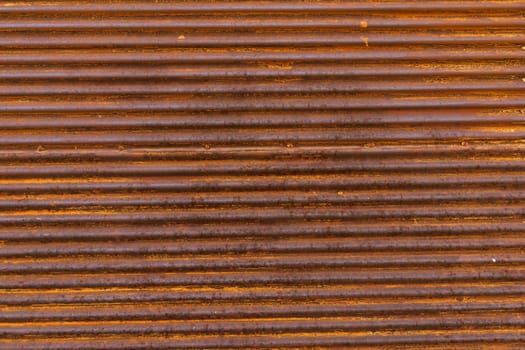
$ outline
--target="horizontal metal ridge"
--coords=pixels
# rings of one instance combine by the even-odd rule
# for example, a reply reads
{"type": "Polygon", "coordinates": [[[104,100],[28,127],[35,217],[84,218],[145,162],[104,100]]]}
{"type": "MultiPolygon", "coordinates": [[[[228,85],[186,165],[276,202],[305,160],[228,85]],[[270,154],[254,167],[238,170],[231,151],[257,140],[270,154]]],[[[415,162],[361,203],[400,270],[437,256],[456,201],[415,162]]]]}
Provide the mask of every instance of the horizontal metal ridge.
{"type": "Polygon", "coordinates": [[[495,12],[485,14],[479,9],[476,17],[465,17],[458,21],[457,15],[452,12],[435,12],[431,14],[412,13],[404,16],[394,13],[369,13],[365,15],[346,11],[344,14],[319,12],[296,15],[292,13],[283,16],[281,11],[275,13],[269,18],[264,14],[248,12],[233,19],[224,14],[214,12],[195,14],[200,17],[189,17],[177,11],[172,14],[176,21],[160,17],[143,17],[137,12],[137,16],[121,15],[117,12],[112,12],[99,14],[97,22],[84,18],[80,13],[71,18],[43,17],[33,13],[25,13],[21,16],[5,13],[5,18],[0,24],[0,30],[19,30],[23,31],[36,30],[42,31],[51,30],[86,31],[103,29],[108,30],[185,30],[190,31],[219,29],[228,30],[293,29],[297,30],[320,29],[363,29],[362,20],[366,17],[366,28],[372,29],[401,28],[462,28],[510,28],[521,27],[523,23],[519,13],[503,14],[495,12]]]}
{"type": "Polygon", "coordinates": [[[354,159],[351,163],[344,159],[312,159],[302,160],[298,159],[286,160],[254,160],[248,164],[233,160],[154,161],[148,162],[120,162],[117,169],[114,162],[108,161],[95,162],[88,170],[79,163],[72,162],[39,164],[37,168],[32,163],[7,165],[0,168],[0,175],[4,177],[42,177],[46,176],[61,177],[70,177],[107,176],[124,177],[137,175],[148,176],[233,175],[275,175],[340,174],[354,172],[385,172],[398,173],[420,171],[452,172],[458,168],[464,171],[523,171],[525,167],[525,161],[518,156],[512,156],[493,159],[446,159],[429,157],[419,158],[402,157],[397,159],[354,159]]]}
{"type": "Polygon", "coordinates": [[[157,111],[177,111],[201,112],[206,110],[223,111],[230,111],[295,110],[299,111],[317,109],[363,109],[369,106],[380,109],[389,108],[409,108],[413,109],[448,108],[493,108],[509,106],[523,108],[525,104],[524,94],[520,91],[503,91],[499,93],[488,91],[470,92],[471,99],[465,99],[457,92],[452,91],[438,92],[434,91],[415,93],[392,92],[344,92],[340,93],[318,92],[305,92],[293,94],[265,93],[241,94],[203,94],[199,95],[185,94],[165,95],[167,94],[133,96],[121,95],[113,95],[101,97],[72,95],[60,97],[54,96],[12,96],[0,97],[0,113],[9,112],[21,113],[32,112],[57,113],[66,112],[103,112],[136,111],[145,112],[150,110],[157,111]]]}
{"type": "Polygon", "coordinates": [[[456,297],[459,302],[467,297],[480,296],[488,298],[502,296],[520,296],[523,292],[525,287],[521,281],[493,281],[482,280],[464,282],[460,281],[408,282],[402,285],[386,282],[362,282],[355,284],[292,285],[266,286],[254,286],[237,285],[233,287],[201,286],[187,286],[173,285],[159,286],[117,287],[109,288],[101,287],[79,288],[51,288],[0,289],[0,299],[3,305],[53,305],[111,303],[125,303],[129,305],[135,302],[149,303],[176,302],[199,302],[226,301],[233,302],[237,300],[247,303],[258,300],[267,302],[280,299],[298,303],[302,301],[326,299],[365,298],[369,302],[385,299],[398,300],[402,298],[428,297],[432,296],[436,298],[451,298],[456,297]]]}
{"type": "MultiPolygon", "coordinates": [[[[512,265],[523,264],[525,259],[519,252],[519,247],[516,251],[492,249],[492,256],[485,255],[482,250],[476,251],[474,246],[464,251],[458,250],[454,251],[452,243],[446,252],[433,253],[425,251],[425,246],[420,252],[418,247],[414,248],[413,252],[363,252],[341,253],[334,251],[329,254],[323,253],[312,252],[279,254],[279,249],[272,256],[267,253],[251,253],[247,256],[231,257],[226,261],[220,256],[220,252],[215,255],[207,254],[192,256],[191,261],[186,257],[156,257],[154,253],[146,258],[124,255],[115,257],[118,252],[109,252],[101,246],[100,251],[92,250],[88,254],[97,255],[104,260],[84,256],[39,258],[39,263],[36,267],[31,259],[23,258],[11,258],[6,262],[0,262],[0,272],[5,273],[41,273],[64,272],[72,273],[115,272],[207,271],[225,271],[237,269],[264,268],[280,269],[299,268],[331,268],[352,267],[429,266],[433,266],[437,268],[445,266],[464,265],[476,266],[508,264],[512,265]]],[[[75,255],[75,250],[71,249],[67,254],[75,255]]],[[[437,243],[435,250],[441,249],[437,243]]],[[[235,249],[230,250],[234,253],[235,249]]]]}
{"type": "MultiPolygon", "coordinates": [[[[32,274],[6,275],[1,282],[0,288],[5,289],[98,288],[111,288],[116,287],[137,288],[145,286],[194,286],[205,285],[214,288],[254,285],[261,286],[273,285],[277,288],[281,285],[311,285],[377,283],[397,283],[404,284],[413,282],[426,283],[439,282],[504,281],[509,282],[514,281],[518,282],[523,280],[525,272],[521,266],[497,266],[489,265],[482,270],[475,266],[467,267],[453,267],[438,270],[434,267],[420,268],[409,268],[405,267],[389,268],[380,267],[363,269],[359,267],[340,269],[319,269],[308,272],[282,269],[278,270],[259,269],[257,272],[240,270],[236,272],[179,272],[163,273],[159,272],[127,273],[109,273],[60,274],[56,273],[44,274],[32,274]]],[[[502,310],[517,309],[522,309],[524,305],[523,299],[518,297],[513,306],[503,307],[503,300],[492,301],[492,309],[497,311],[498,305],[502,304],[502,310]]],[[[429,303],[435,310],[427,309],[417,310],[421,312],[427,311],[448,310],[447,306],[437,303],[429,303]]],[[[7,319],[9,314],[2,312],[0,319],[7,319]]],[[[318,312],[316,316],[321,316],[324,312],[331,313],[327,310],[318,312]]],[[[31,317],[31,308],[25,318],[31,317]]],[[[158,305],[159,309],[166,309],[166,306],[158,305]]],[[[417,305],[407,304],[412,307],[417,309],[417,305]]],[[[111,315],[114,319],[118,319],[118,315],[111,315]]],[[[208,309],[203,306],[203,313],[208,309]]],[[[347,303],[343,305],[351,307],[347,303]]],[[[129,310],[133,310],[132,304],[129,310]]],[[[79,315],[83,314],[79,309],[79,315]]],[[[145,306],[146,310],[149,302],[145,306]]]]}
{"type": "Polygon", "coordinates": [[[356,1],[325,1],[321,3],[314,1],[304,1],[295,0],[285,2],[263,1],[258,2],[242,1],[215,2],[211,1],[176,1],[151,3],[147,1],[118,1],[108,4],[97,2],[92,3],[84,1],[72,3],[65,1],[50,1],[43,4],[33,4],[22,1],[11,1],[5,6],[0,7],[0,12],[9,13],[64,12],[116,12],[120,13],[147,12],[190,12],[194,13],[209,12],[223,12],[246,11],[253,13],[271,11],[286,12],[316,11],[314,12],[369,11],[405,11],[409,12],[434,10],[463,11],[489,10],[496,11],[510,11],[524,9],[525,5],[519,1],[506,0],[476,1],[441,0],[423,4],[417,0],[375,1],[370,2],[356,1]]]}
{"type": "Polygon", "coordinates": [[[452,44],[440,46],[432,45],[407,45],[401,42],[395,51],[388,45],[366,46],[366,41],[362,40],[361,44],[349,46],[326,46],[299,48],[287,47],[277,50],[273,47],[247,47],[226,49],[222,48],[160,48],[153,50],[141,46],[135,49],[117,48],[100,48],[88,49],[80,55],[73,49],[49,49],[45,50],[31,49],[6,49],[0,50],[0,64],[36,64],[81,63],[90,64],[97,63],[101,64],[116,63],[200,63],[204,64],[215,63],[225,63],[234,64],[248,62],[255,62],[272,65],[277,69],[289,70],[296,62],[324,62],[328,61],[351,62],[369,62],[390,60],[394,62],[412,61],[416,60],[424,62],[455,60],[524,60],[525,52],[519,44],[456,45],[452,44]]]}
{"type": "MultiPolygon", "coordinates": [[[[31,255],[36,257],[47,256],[87,255],[104,254],[158,255],[167,254],[175,255],[180,254],[241,254],[259,252],[291,253],[296,252],[304,253],[327,252],[413,251],[414,255],[417,250],[425,251],[469,249],[471,250],[509,248],[522,248],[525,242],[525,238],[521,238],[519,234],[499,233],[497,238],[485,239],[481,235],[461,236],[457,237],[451,236],[440,237],[400,236],[391,237],[386,236],[367,237],[360,236],[340,237],[268,238],[262,237],[258,239],[249,236],[229,239],[219,243],[215,238],[194,240],[184,239],[159,240],[151,241],[146,240],[129,242],[121,241],[117,246],[108,237],[108,242],[54,242],[48,243],[36,242],[4,243],[0,257],[20,257],[31,255]]],[[[297,231],[299,237],[302,231],[297,231]]]]}
{"type": "MultiPolygon", "coordinates": [[[[22,114],[10,112],[3,112],[2,130],[19,129],[29,131],[33,129],[40,129],[44,132],[50,128],[61,130],[75,129],[80,130],[115,128],[132,130],[174,128],[179,130],[195,128],[199,129],[223,127],[254,128],[290,127],[294,126],[307,127],[376,126],[388,127],[394,124],[409,124],[423,127],[428,125],[447,124],[467,126],[474,124],[482,126],[489,124],[502,126],[521,125],[525,108],[500,106],[493,108],[456,108],[452,109],[442,108],[416,109],[382,108],[325,110],[327,109],[314,109],[297,111],[289,110],[261,111],[238,111],[164,112],[160,111],[132,112],[106,112],[62,113],[30,112],[22,114]]],[[[157,148],[149,148],[150,152],[155,152],[157,148]]],[[[366,148],[359,150],[365,152],[366,148]]]]}
{"type": "Polygon", "coordinates": [[[115,240],[138,241],[145,240],[160,239],[211,238],[220,240],[235,237],[251,237],[255,238],[270,237],[347,237],[362,236],[373,237],[389,235],[394,238],[404,235],[436,237],[441,235],[445,239],[452,236],[465,237],[480,235],[498,236],[504,233],[520,233],[525,231],[525,224],[518,218],[511,219],[507,218],[464,218],[460,221],[431,220],[419,217],[414,220],[402,220],[390,219],[372,224],[368,221],[354,222],[350,225],[343,222],[316,222],[293,220],[277,224],[265,223],[230,223],[226,226],[220,225],[193,224],[169,222],[140,224],[136,223],[126,223],[109,227],[95,223],[88,230],[82,225],[38,225],[11,227],[6,225],[0,228],[0,239],[4,241],[23,242],[37,241],[42,242],[75,241],[79,242],[90,241],[107,241],[109,236],[115,240]]]}
{"type": "MultiPolygon", "coordinates": [[[[163,335],[149,336],[143,336],[137,339],[116,336],[104,337],[87,337],[70,339],[58,338],[35,338],[21,341],[20,339],[0,341],[0,349],[10,349],[15,344],[21,349],[50,349],[54,350],[75,349],[87,349],[91,350],[100,349],[127,350],[131,344],[134,349],[185,349],[192,347],[231,349],[236,348],[250,348],[269,349],[280,347],[333,346],[331,347],[351,346],[357,349],[371,349],[380,345],[395,346],[395,349],[418,349],[423,345],[438,349],[434,344],[442,338],[441,334],[430,334],[426,331],[399,333],[394,334],[390,331],[377,333],[372,335],[361,332],[341,332],[312,333],[307,335],[303,333],[285,333],[279,336],[273,335],[243,335],[234,337],[225,335],[196,337],[192,335],[188,337],[174,335],[168,336],[163,335]]],[[[494,349],[518,349],[524,338],[512,328],[503,330],[495,328],[483,331],[461,330],[452,331],[443,344],[448,345],[459,345],[463,348],[470,349],[477,349],[481,346],[490,346],[494,349]]]]}
{"type": "Polygon", "coordinates": [[[376,190],[344,192],[335,190],[329,191],[281,191],[277,192],[267,191],[245,193],[217,192],[209,193],[205,192],[188,194],[180,193],[152,194],[148,193],[126,194],[119,193],[115,194],[62,194],[28,195],[6,196],[0,199],[0,209],[6,210],[25,209],[44,209],[50,207],[55,208],[108,206],[112,208],[125,207],[142,207],[146,206],[159,207],[218,207],[234,205],[241,206],[260,206],[267,207],[274,206],[291,205],[295,206],[312,204],[337,205],[359,205],[383,203],[385,204],[446,203],[490,201],[495,202],[525,201],[525,191],[518,189],[511,189],[499,188],[488,190],[482,188],[475,191],[468,191],[455,189],[425,190],[406,190],[401,194],[396,190],[376,190]]]}
{"type": "Polygon", "coordinates": [[[437,78],[417,78],[413,79],[401,78],[397,79],[393,77],[388,81],[371,81],[370,77],[364,78],[355,77],[351,80],[331,78],[330,80],[312,79],[283,79],[252,81],[243,81],[243,85],[238,85],[239,79],[231,79],[214,82],[200,81],[165,81],[161,82],[148,80],[135,82],[124,81],[118,82],[113,80],[109,82],[94,80],[66,81],[12,81],[8,83],[0,83],[0,96],[77,95],[123,95],[184,94],[226,94],[243,93],[248,89],[253,93],[282,94],[299,93],[385,92],[394,91],[399,92],[458,91],[490,91],[494,93],[501,91],[520,91],[525,90],[525,82],[518,76],[499,76],[498,77],[452,78],[445,77],[437,78]]]}
{"type": "Polygon", "coordinates": [[[367,62],[352,62],[351,66],[344,62],[333,62],[329,65],[318,62],[264,62],[258,63],[240,62],[233,65],[226,63],[161,63],[150,65],[133,62],[124,64],[114,63],[91,64],[71,63],[46,63],[45,69],[37,63],[25,62],[15,66],[8,64],[0,65],[0,77],[10,82],[33,80],[37,83],[41,80],[47,79],[64,83],[64,79],[72,83],[77,82],[81,79],[91,79],[109,84],[120,78],[124,82],[133,83],[133,79],[139,79],[135,84],[144,82],[144,80],[162,83],[169,79],[198,79],[217,84],[217,81],[241,79],[245,83],[250,83],[252,78],[263,79],[273,79],[277,82],[285,83],[295,82],[295,79],[331,79],[360,78],[361,82],[374,83],[388,83],[388,81],[377,81],[377,79],[385,77],[396,79],[405,77],[430,83],[449,82],[448,86],[453,89],[455,81],[461,83],[460,77],[469,77],[471,81],[494,78],[507,79],[515,79],[525,75],[522,59],[502,59],[491,61],[443,61],[430,64],[424,61],[397,61],[385,62],[380,60],[367,62]],[[107,81],[101,79],[116,79],[107,81]]]}
{"type": "Polygon", "coordinates": [[[222,33],[215,31],[211,33],[185,33],[184,40],[180,39],[182,34],[176,33],[158,33],[153,36],[143,33],[107,33],[102,36],[94,36],[90,33],[68,33],[54,32],[52,36],[41,34],[9,32],[4,32],[0,38],[0,49],[11,48],[73,48],[118,47],[133,48],[147,45],[153,41],[157,47],[188,47],[193,48],[226,47],[230,49],[249,46],[296,47],[318,45],[316,46],[349,45],[368,47],[378,45],[444,45],[448,44],[457,45],[486,45],[519,44],[525,41],[525,34],[489,32],[480,34],[479,30],[462,32],[458,30],[437,32],[433,29],[427,33],[423,31],[405,33],[401,32],[393,34],[389,31],[369,30],[365,33],[361,32],[338,32],[334,30],[327,32],[303,33],[261,32],[253,33],[222,33]]]}
{"type": "MultiPolygon", "coordinates": [[[[430,126],[414,129],[412,125],[398,127],[392,126],[388,128],[372,127],[356,129],[350,126],[335,128],[281,128],[277,134],[274,129],[238,129],[234,136],[228,128],[209,130],[186,130],[170,131],[160,130],[126,131],[115,130],[111,133],[100,131],[43,131],[38,135],[31,135],[24,131],[19,133],[4,133],[0,131],[0,146],[34,146],[34,157],[43,157],[43,146],[68,145],[98,146],[105,145],[117,149],[127,147],[161,145],[165,146],[176,145],[182,146],[197,143],[204,149],[214,146],[234,146],[250,144],[259,144],[269,146],[281,145],[287,147],[318,145],[325,146],[329,144],[344,146],[370,142],[420,143],[436,141],[454,141],[459,144],[470,141],[477,142],[484,140],[495,142],[518,142],[525,137],[525,127],[521,125],[465,126],[460,132],[452,126],[430,126]]],[[[515,154],[507,157],[500,156],[498,160],[506,160],[510,161],[521,160],[515,154]]],[[[153,155],[151,167],[157,166],[159,156],[153,155]]],[[[210,172],[215,172],[216,164],[210,161],[210,172]]],[[[181,170],[177,173],[183,173],[189,162],[185,164],[181,162],[181,170]]],[[[121,152],[120,156],[125,161],[126,152],[121,152]]],[[[7,168],[0,171],[7,173],[11,171],[7,168]]],[[[105,166],[102,161],[95,165],[105,166]]],[[[465,159],[466,168],[470,159],[465,159]]],[[[232,166],[231,161],[223,166],[232,166]]],[[[203,151],[201,159],[206,157],[203,151]]],[[[354,164],[354,169],[360,166],[354,164]]],[[[122,173],[127,173],[125,167],[122,173]]],[[[421,156],[426,160],[428,156],[421,156]]],[[[289,169],[293,169],[292,162],[289,169]]],[[[147,158],[146,152],[143,158],[147,158]]],[[[353,168],[349,164],[348,169],[353,168]]]]}
{"type": "MultiPolygon", "coordinates": [[[[424,312],[468,312],[485,311],[490,312],[498,309],[498,305],[486,297],[473,297],[468,300],[458,300],[454,298],[439,298],[439,304],[428,298],[386,299],[373,301],[356,299],[355,303],[350,304],[344,300],[327,300],[323,304],[316,300],[311,301],[289,302],[277,305],[272,302],[240,303],[233,310],[231,302],[218,302],[210,304],[151,303],[145,304],[138,303],[130,304],[114,303],[95,305],[84,304],[76,305],[72,304],[52,306],[11,306],[7,308],[2,308],[1,321],[16,323],[37,320],[54,322],[60,320],[66,321],[113,320],[157,320],[220,319],[241,318],[322,317],[327,314],[334,316],[356,316],[361,315],[365,312],[372,316],[381,315],[389,312],[395,315],[412,315],[424,312]]],[[[515,296],[501,297],[501,310],[511,310],[522,311],[524,307],[524,302],[515,296]]]]}
{"type": "Polygon", "coordinates": [[[157,321],[153,323],[148,321],[136,321],[125,324],[110,321],[100,322],[89,321],[68,323],[48,322],[40,326],[34,323],[22,323],[14,325],[4,325],[0,323],[0,333],[6,338],[29,334],[40,336],[110,334],[154,334],[165,333],[190,334],[205,334],[211,331],[227,334],[244,334],[252,332],[263,333],[302,332],[318,332],[329,331],[335,328],[347,331],[372,330],[380,331],[384,329],[394,328],[406,330],[418,329],[443,330],[465,327],[518,327],[523,326],[523,319],[517,314],[512,314],[505,316],[493,312],[489,312],[483,315],[478,315],[466,313],[461,314],[444,314],[437,317],[424,316],[417,319],[412,316],[400,316],[393,320],[385,317],[343,317],[321,318],[314,320],[307,318],[281,318],[277,324],[274,319],[233,319],[219,322],[215,320],[183,321],[157,321]]]}

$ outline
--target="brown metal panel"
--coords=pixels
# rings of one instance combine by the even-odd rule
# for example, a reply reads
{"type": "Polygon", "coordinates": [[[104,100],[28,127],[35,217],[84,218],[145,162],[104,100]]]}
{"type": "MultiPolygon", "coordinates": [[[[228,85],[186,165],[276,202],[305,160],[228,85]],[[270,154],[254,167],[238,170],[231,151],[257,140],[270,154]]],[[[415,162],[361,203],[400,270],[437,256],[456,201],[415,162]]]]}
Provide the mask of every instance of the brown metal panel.
{"type": "Polygon", "coordinates": [[[352,348],[357,349],[523,349],[525,340],[525,144],[525,2],[520,0],[226,1],[65,1],[9,1],[0,1],[0,349],[352,348]]]}

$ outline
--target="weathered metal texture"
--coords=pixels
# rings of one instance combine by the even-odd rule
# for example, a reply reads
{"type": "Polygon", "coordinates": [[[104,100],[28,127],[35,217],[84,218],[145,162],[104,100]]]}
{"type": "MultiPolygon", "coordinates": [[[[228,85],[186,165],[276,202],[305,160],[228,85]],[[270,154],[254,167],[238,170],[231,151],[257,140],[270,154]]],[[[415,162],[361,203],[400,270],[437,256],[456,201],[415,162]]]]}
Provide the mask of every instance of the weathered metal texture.
{"type": "Polygon", "coordinates": [[[525,49],[524,1],[435,0],[343,1],[26,1],[0,1],[0,349],[108,349],[344,347],[359,349],[523,349],[525,338],[525,186],[525,49]]]}

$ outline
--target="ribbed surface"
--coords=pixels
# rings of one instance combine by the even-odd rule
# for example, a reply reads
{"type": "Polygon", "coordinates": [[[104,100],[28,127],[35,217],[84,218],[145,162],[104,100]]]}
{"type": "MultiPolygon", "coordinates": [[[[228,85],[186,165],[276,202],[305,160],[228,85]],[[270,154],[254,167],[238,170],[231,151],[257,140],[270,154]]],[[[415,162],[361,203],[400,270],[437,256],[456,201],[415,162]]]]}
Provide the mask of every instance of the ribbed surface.
{"type": "Polygon", "coordinates": [[[525,1],[432,0],[340,1],[0,1],[0,349],[93,349],[290,348],[419,349],[523,349],[525,338],[525,11],[525,1]]]}

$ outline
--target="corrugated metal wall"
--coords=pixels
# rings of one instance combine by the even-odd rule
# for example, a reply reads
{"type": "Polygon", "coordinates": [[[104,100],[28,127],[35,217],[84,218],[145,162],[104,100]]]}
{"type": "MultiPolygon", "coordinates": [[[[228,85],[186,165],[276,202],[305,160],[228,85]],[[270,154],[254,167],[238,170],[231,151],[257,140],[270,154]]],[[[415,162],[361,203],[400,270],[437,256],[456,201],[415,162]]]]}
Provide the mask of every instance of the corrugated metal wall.
{"type": "Polygon", "coordinates": [[[384,1],[23,1],[0,1],[0,349],[110,349],[338,347],[353,346],[357,349],[524,349],[525,152],[525,16],[525,1],[388,0],[384,1]]]}

